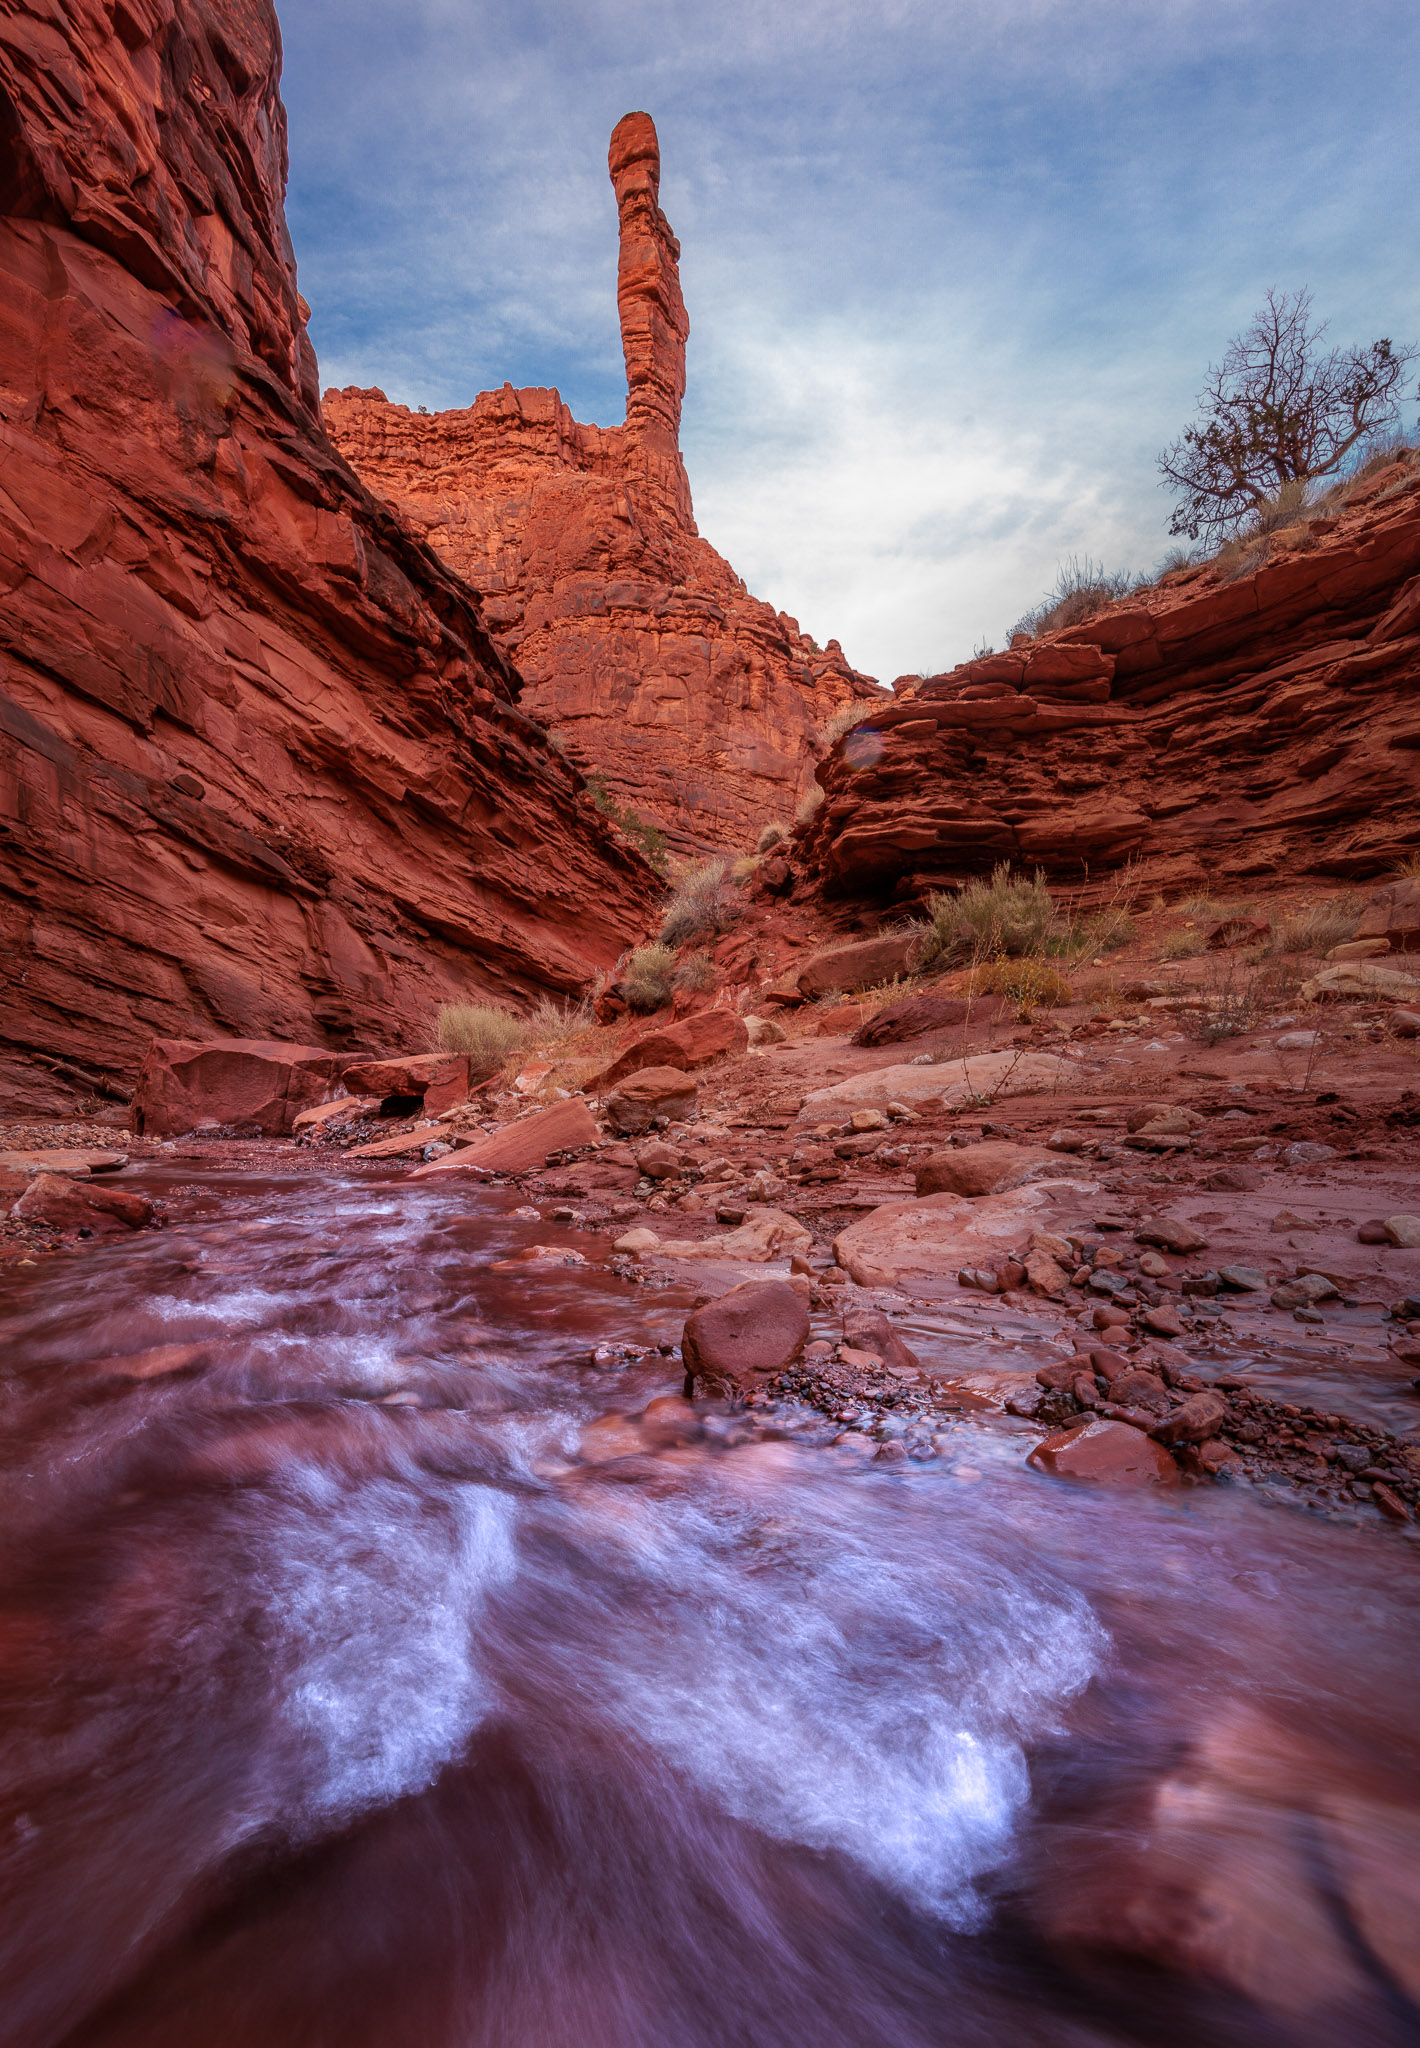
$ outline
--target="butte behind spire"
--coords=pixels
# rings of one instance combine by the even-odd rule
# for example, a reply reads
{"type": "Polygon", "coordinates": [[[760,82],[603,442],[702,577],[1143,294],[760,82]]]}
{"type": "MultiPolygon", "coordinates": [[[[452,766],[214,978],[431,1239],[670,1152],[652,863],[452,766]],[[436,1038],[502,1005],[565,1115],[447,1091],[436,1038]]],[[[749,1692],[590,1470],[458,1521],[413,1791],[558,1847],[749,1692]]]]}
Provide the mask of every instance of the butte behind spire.
{"type": "Polygon", "coordinates": [[[680,287],[678,264],[680,245],[659,205],[660,153],[655,123],[647,112],[625,114],[612,133],[607,161],[619,213],[618,307],[628,387],[626,426],[628,442],[679,466],[678,434],[686,379],[686,344],[690,326],[680,287]]]}

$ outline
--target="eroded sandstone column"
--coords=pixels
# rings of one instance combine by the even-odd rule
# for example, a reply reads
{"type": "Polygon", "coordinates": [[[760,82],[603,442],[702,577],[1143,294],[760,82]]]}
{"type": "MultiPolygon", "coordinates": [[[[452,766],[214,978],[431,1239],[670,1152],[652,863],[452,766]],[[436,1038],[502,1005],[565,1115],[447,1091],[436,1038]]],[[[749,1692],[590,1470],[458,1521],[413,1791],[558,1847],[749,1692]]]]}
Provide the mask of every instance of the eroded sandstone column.
{"type": "Polygon", "coordinates": [[[679,244],[658,204],[660,153],[654,121],[645,112],[631,112],[618,123],[611,138],[608,162],[619,210],[618,306],[628,384],[626,424],[628,442],[679,467],[678,431],[685,384],[685,353],[689,326],[678,275],[679,244]]]}

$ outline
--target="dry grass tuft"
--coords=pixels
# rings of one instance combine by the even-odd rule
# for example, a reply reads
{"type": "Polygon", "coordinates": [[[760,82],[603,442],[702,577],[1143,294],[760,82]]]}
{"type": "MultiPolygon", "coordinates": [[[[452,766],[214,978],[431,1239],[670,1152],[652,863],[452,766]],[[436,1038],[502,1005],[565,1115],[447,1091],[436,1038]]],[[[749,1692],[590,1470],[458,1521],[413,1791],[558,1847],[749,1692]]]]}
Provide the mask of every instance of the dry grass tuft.
{"type": "Polygon", "coordinates": [[[766,824],[761,830],[756,845],[757,854],[764,855],[788,839],[790,827],[782,821],[774,820],[766,824]]]}
{"type": "Polygon", "coordinates": [[[808,789],[797,805],[794,817],[794,828],[801,832],[805,830],[825,801],[825,792],[821,785],[814,783],[808,789]]]}
{"type": "Polygon", "coordinates": [[[671,1000],[677,962],[674,948],[663,943],[654,943],[634,949],[620,980],[629,1008],[644,1013],[659,1009],[671,1000]]]}
{"type": "Polygon", "coordinates": [[[973,972],[971,985],[972,994],[998,994],[1016,1003],[1022,1016],[1037,1007],[1058,1007],[1074,1001],[1074,992],[1065,977],[1045,958],[1027,956],[1016,959],[991,961],[973,972]]]}
{"type": "Polygon", "coordinates": [[[728,930],[740,917],[745,907],[732,878],[731,861],[720,857],[681,868],[673,874],[674,888],[665,910],[659,935],[660,946],[674,948],[718,935],[728,930]]]}
{"type": "Polygon", "coordinates": [[[674,989],[678,991],[697,992],[714,987],[717,979],[715,967],[708,954],[702,951],[695,951],[685,956],[676,967],[672,980],[674,989]]]}
{"type": "Polygon", "coordinates": [[[1361,902],[1350,893],[1316,904],[1308,905],[1284,917],[1261,948],[1262,955],[1323,954],[1352,936],[1360,916],[1361,902]]]}
{"type": "Polygon", "coordinates": [[[827,752],[831,752],[836,744],[844,735],[871,715],[875,706],[858,700],[853,700],[841,706],[828,719],[820,730],[818,737],[820,746],[827,752]]]}
{"type": "Polygon", "coordinates": [[[501,1006],[469,1002],[442,1004],[436,1018],[435,1031],[440,1050],[468,1057],[471,1078],[484,1078],[496,1072],[528,1043],[529,1023],[501,1006]]]}

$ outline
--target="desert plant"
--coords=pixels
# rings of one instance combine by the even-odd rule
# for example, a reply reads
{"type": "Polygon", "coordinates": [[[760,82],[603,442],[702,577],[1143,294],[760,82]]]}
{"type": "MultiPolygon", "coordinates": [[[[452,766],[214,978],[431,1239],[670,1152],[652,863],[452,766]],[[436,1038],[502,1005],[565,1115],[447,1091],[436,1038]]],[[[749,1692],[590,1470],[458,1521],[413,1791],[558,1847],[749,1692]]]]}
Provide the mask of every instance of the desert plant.
{"type": "Polygon", "coordinates": [[[569,1043],[581,1037],[595,1026],[595,1020],[590,1003],[560,1002],[553,998],[545,997],[539,999],[526,1020],[526,1045],[546,1048],[569,1043]]]}
{"type": "Polygon", "coordinates": [[[1019,956],[1040,952],[1056,921],[1056,910],[1041,869],[1031,878],[1013,877],[1009,861],[995,866],[989,881],[973,880],[954,896],[936,892],[929,898],[918,965],[924,967],[937,961],[972,953],[980,959],[998,955],[1019,956]]]}
{"type": "Polygon", "coordinates": [[[634,949],[620,979],[627,1005],[637,1012],[649,1012],[660,1008],[669,1001],[673,992],[673,980],[677,962],[674,948],[663,943],[652,943],[634,949]]]}
{"type": "Polygon", "coordinates": [[[986,963],[973,973],[971,987],[974,994],[1000,994],[1015,1003],[1023,1013],[1037,1007],[1053,1007],[1068,1004],[1074,1000],[1071,984],[1049,961],[1037,955],[1029,955],[1014,959],[1002,959],[986,963]]]}
{"type": "Polygon", "coordinates": [[[822,805],[825,799],[825,793],[821,785],[814,783],[808,788],[796,807],[794,818],[794,828],[800,832],[806,829],[822,805]]]}
{"type": "Polygon", "coordinates": [[[818,737],[820,745],[825,752],[831,752],[836,743],[849,731],[871,715],[873,706],[857,700],[850,700],[833,713],[820,730],[818,737]]]}
{"type": "Polygon", "coordinates": [[[1413,853],[1402,857],[1396,862],[1391,872],[1394,879],[1407,879],[1420,877],[1420,853],[1413,853]]]}
{"type": "Polygon", "coordinates": [[[730,928],[743,912],[744,904],[731,878],[731,862],[725,858],[716,858],[672,870],[674,889],[663,914],[659,938],[661,946],[677,947],[722,933],[730,928]]]}
{"type": "Polygon", "coordinates": [[[645,857],[658,874],[665,875],[668,865],[668,844],[664,831],[619,802],[611,793],[603,777],[591,773],[585,779],[586,789],[595,807],[640,848],[645,857]]]}
{"type": "Polygon", "coordinates": [[[762,828],[756,843],[756,850],[761,856],[769,853],[772,849],[788,839],[790,827],[784,823],[776,820],[768,823],[762,828]]]}
{"type": "Polygon", "coordinates": [[[1304,289],[1291,294],[1270,291],[1248,330],[1229,343],[1221,365],[1209,368],[1197,419],[1159,458],[1160,473],[1182,497],[1169,526],[1172,533],[1220,541],[1256,517],[1283,486],[1340,474],[1348,458],[1396,421],[1401,383],[1418,350],[1381,338],[1368,346],[1322,351],[1325,324],[1311,325],[1311,295],[1304,289]]]}
{"type": "Polygon", "coordinates": [[[1011,629],[1010,640],[1021,634],[1033,637],[1086,621],[1133,588],[1134,579],[1128,573],[1107,571],[1087,555],[1073,558],[1059,569],[1053,589],[1039,604],[1024,614],[1011,629]]]}
{"type": "Polygon", "coordinates": [[[467,1056],[471,1077],[485,1077],[499,1070],[511,1056],[522,1050],[529,1040],[529,1023],[507,1009],[490,1003],[456,1002],[439,1006],[434,1031],[440,1048],[448,1053],[467,1056]]]}
{"type": "Polygon", "coordinates": [[[1160,959],[1169,960],[1196,957],[1205,951],[1205,941],[1203,935],[1195,929],[1180,928],[1165,935],[1160,947],[1160,959]]]}
{"type": "Polygon", "coordinates": [[[1262,949],[1264,955],[1322,954],[1351,937],[1359,920],[1361,904],[1355,896],[1348,893],[1323,902],[1306,906],[1285,916],[1269,936],[1262,949]]]}
{"type": "Polygon", "coordinates": [[[714,964],[704,951],[695,951],[686,955],[678,964],[672,978],[673,988],[678,991],[698,992],[714,987],[717,978],[714,964]]]}

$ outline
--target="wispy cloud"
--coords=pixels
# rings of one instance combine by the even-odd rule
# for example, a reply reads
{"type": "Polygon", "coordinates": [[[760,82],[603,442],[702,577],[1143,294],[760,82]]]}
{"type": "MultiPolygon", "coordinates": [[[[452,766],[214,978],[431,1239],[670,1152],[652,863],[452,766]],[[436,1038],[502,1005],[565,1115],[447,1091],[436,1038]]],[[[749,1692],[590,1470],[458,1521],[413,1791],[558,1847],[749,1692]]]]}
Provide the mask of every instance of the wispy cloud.
{"type": "Polygon", "coordinates": [[[739,0],[287,0],[282,9],[292,141],[291,215],[325,380],[379,384],[410,403],[456,404],[499,382],[556,384],[580,418],[619,419],[624,397],[614,301],[615,217],[603,162],[610,126],[633,105],[651,110],[663,136],[665,207],[681,237],[693,339],[684,439],[701,527],[755,588],[876,674],[942,664],[1003,633],[1074,551],[1142,569],[1165,551],[1167,516],[1152,458],[1187,416],[1202,372],[1270,284],[1309,283],[1340,338],[1420,332],[1417,232],[1413,83],[1420,24],[1408,0],[1343,11],[1323,0],[984,0],[974,5],[739,0]]]}

